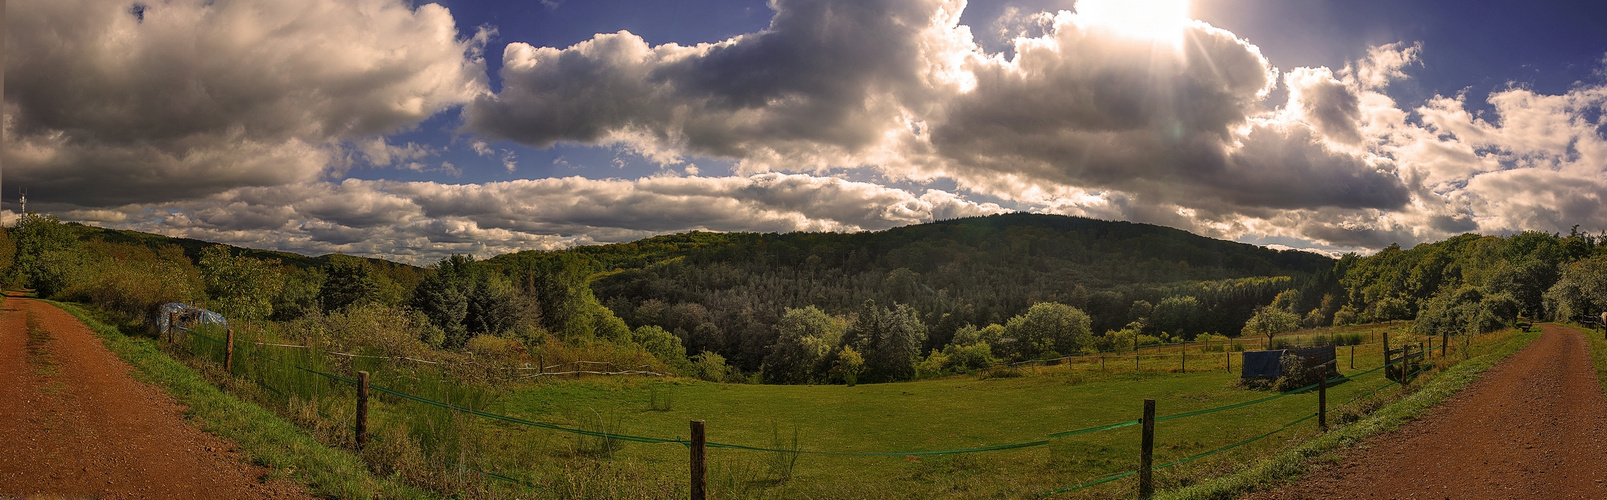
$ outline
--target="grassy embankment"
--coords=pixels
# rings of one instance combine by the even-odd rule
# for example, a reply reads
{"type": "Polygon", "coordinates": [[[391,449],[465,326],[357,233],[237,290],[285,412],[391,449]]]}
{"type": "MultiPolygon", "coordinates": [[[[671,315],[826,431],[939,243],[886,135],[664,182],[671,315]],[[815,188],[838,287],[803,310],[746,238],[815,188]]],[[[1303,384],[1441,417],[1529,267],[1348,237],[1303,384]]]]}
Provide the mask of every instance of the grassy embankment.
{"type": "Polygon", "coordinates": [[[350,453],[324,446],[302,429],[267,410],[221,390],[199,371],[166,355],[154,339],[125,335],[110,319],[74,305],[50,302],[77,317],[98,334],[108,348],[134,367],[137,379],[164,389],[189,409],[188,415],[200,428],[238,444],[242,452],[254,462],[272,470],[272,475],[286,477],[307,485],[313,494],[342,498],[429,498],[416,488],[370,474],[362,460],[350,453]]]}
{"type": "Polygon", "coordinates": [[[1572,323],[1566,325],[1580,331],[1587,340],[1594,368],[1603,387],[1604,394],[1607,394],[1607,337],[1600,328],[1591,328],[1572,323]]]}

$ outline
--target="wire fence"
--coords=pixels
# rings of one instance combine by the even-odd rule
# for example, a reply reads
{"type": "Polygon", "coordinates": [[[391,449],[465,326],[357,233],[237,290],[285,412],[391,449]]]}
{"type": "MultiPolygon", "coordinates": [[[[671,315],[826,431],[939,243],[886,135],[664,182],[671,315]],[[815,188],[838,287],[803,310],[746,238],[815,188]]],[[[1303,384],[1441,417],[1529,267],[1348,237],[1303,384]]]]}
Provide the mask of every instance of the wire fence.
{"type": "MultiPolygon", "coordinates": [[[[861,452],[766,447],[716,442],[698,443],[711,448],[797,455],[819,455],[845,457],[909,457],[966,454],[1021,449],[1048,445],[1054,440],[1109,431],[1142,424],[1144,419],[1133,419],[1048,434],[1033,440],[952,449],[861,452]]],[[[465,415],[527,427],[603,439],[650,444],[675,444],[692,447],[693,441],[681,437],[665,438],[575,428],[490,412],[470,406],[442,401],[377,384],[371,384],[367,387],[382,394],[465,415]]],[[[357,379],[301,365],[278,356],[262,353],[261,346],[315,350],[302,345],[255,342],[243,350],[243,354],[337,383],[356,387],[360,383],[357,379]]],[[[1205,415],[1254,406],[1296,395],[1310,393],[1322,384],[1314,384],[1252,400],[1154,417],[1155,423],[1205,415]]],[[[1272,436],[1318,416],[1321,410],[1299,417],[1271,431],[1210,450],[1161,464],[1153,469],[1162,469],[1179,465],[1237,448],[1272,436]]],[[[1139,470],[1130,470],[1039,493],[1044,496],[1070,492],[1114,481],[1137,474],[1139,470]]],[[[1335,385],[1406,363],[1407,359],[1395,359],[1377,367],[1357,373],[1329,378],[1326,383],[1335,385]]],[[[537,485],[500,474],[471,468],[470,470],[495,480],[528,486],[537,485]]],[[[220,346],[227,346],[230,342],[178,325],[178,330],[220,346]]],[[[356,358],[426,361],[403,357],[372,356],[322,351],[326,354],[356,358]]],[[[1402,382],[1386,378],[1383,385],[1351,398],[1347,404],[1402,382]]],[[[258,380],[258,384],[273,393],[284,395],[283,391],[258,380]]],[[[1416,375],[1425,369],[1420,363],[1408,377],[1416,375]]]]}

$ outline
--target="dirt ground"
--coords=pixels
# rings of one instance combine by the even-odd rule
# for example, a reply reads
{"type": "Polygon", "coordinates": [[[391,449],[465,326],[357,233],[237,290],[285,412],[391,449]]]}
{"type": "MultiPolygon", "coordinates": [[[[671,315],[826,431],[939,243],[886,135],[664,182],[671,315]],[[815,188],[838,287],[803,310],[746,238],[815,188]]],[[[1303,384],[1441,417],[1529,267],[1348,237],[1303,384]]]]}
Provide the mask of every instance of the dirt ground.
{"type": "Polygon", "coordinates": [[[185,409],[161,390],[132,380],[129,366],[107,350],[86,326],[64,311],[44,303],[9,294],[0,310],[0,498],[310,498],[299,485],[283,480],[263,482],[267,469],[246,463],[232,443],[186,424],[185,409]]]}
{"type": "Polygon", "coordinates": [[[1607,403],[1592,367],[1586,340],[1579,331],[1547,325],[1538,340],[1492,368],[1457,395],[1422,418],[1346,452],[1338,464],[1309,472],[1303,478],[1278,490],[1250,495],[1250,499],[1407,498],[1463,499],[1470,498],[1607,498],[1607,403]]]}

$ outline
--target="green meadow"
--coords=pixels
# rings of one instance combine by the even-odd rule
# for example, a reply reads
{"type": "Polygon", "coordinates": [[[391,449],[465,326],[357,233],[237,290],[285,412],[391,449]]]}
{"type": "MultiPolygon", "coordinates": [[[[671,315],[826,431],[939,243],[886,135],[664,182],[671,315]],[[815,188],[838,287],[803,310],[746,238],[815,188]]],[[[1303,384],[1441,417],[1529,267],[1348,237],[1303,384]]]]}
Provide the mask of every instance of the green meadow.
{"type": "MultiPolygon", "coordinates": [[[[1135,370],[1133,352],[1098,355],[919,381],[854,386],[730,384],[684,378],[592,377],[489,384],[467,383],[437,371],[391,361],[323,356],[301,349],[255,351],[237,348],[234,373],[220,370],[221,346],[194,334],[171,351],[220,385],[270,408],[340,454],[361,455],[378,478],[420,485],[437,493],[466,498],[686,498],[689,486],[689,450],[683,443],[638,443],[633,437],[679,440],[688,437],[691,419],[707,424],[709,485],[712,498],[1029,498],[1134,470],[1139,465],[1139,425],[1058,437],[1053,434],[1132,421],[1140,417],[1144,398],[1157,401],[1156,465],[1188,461],[1156,470],[1157,490],[1177,490],[1240,473],[1256,462],[1292,449],[1319,434],[1315,418],[1284,427],[1317,411],[1317,392],[1293,393],[1247,406],[1180,418],[1166,417],[1277,396],[1283,393],[1240,386],[1238,352],[1209,344],[1188,346],[1189,370],[1182,371],[1183,346],[1142,350],[1135,370]],[[326,371],[331,375],[354,378],[357,369],[371,372],[373,385],[438,402],[594,435],[500,421],[376,391],[371,396],[370,442],[363,451],[354,451],[351,428],[355,404],[352,386],[313,372],[326,371]],[[988,451],[963,451],[1012,444],[1026,446],[988,451]],[[783,451],[739,449],[722,444],[783,451]]],[[[1390,332],[1392,344],[1429,339],[1407,338],[1405,325],[1385,324],[1288,336],[1297,341],[1335,333],[1362,334],[1352,370],[1349,346],[1338,348],[1340,374],[1358,376],[1329,388],[1329,423],[1342,427],[1397,396],[1401,387],[1383,379],[1379,333],[1390,332]]],[[[1137,489],[1134,477],[1054,493],[1053,498],[1104,498],[1130,496],[1137,489]]],[[[1425,381],[1441,366],[1477,355],[1508,334],[1481,336],[1468,353],[1453,345],[1448,361],[1432,355],[1425,381]]],[[[341,497],[389,496],[360,490],[341,497]]]]}
{"type": "MultiPolygon", "coordinates": [[[[1198,353],[1198,367],[1188,372],[1154,368],[1163,358],[1141,360],[1146,369],[1132,371],[1132,355],[1107,357],[1105,372],[1092,362],[1021,367],[1016,370],[910,382],[848,386],[799,386],[713,383],[683,379],[593,378],[524,384],[503,389],[479,402],[484,411],[575,429],[666,439],[687,438],[691,419],[706,421],[709,442],[803,453],[773,452],[711,447],[709,453],[710,488],[717,498],[980,498],[1027,497],[1136,469],[1139,455],[1139,425],[1052,439],[1051,434],[1130,421],[1140,417],[1144,399],[1155,399],[1160,417],[1262,399],[1280,393],[1239,387],[1236,355],[1232,374],[1225,369],[1226,353],[1198,353]],[[934,455],[924,453],[1043,441],[1047,444],[1002,450],[934,455]],[[848,456],[818,453],[886,455],[848,456]]],[[[685,498],[689,472],[687,447],[677,443],[657,444],[605,439],[470,417],[479,437],[466,446],[469,466],[527,483],[534,491],[574,498],[685,498]]],[[[1184,459],[1272,432],[1317,410],[1315,390],[1239,408],[1158,422],[1155,464],[1184,459]]],[[[1314,418],[1257,441],[1157,472],[1160,489],[1183,487],[1238,470],[1249,461],[1317,433],[1314,418]]],[[[1375,393],[1384,398],[1398,391],[1377,370],[1329,389],[1330,423],[1354,419],[1361,406],[1352,400],[1375,393]]],[[[1382,365],[1381,345],[1359,346],[1354,370],[1349,368],[1349,347],[1339,348],[1341,374],[1358,374],[1382,365]]],[[[1059,495],[1068,498],[1121,496],[1133,490],[1134,479],[1126,478],[1059,495]]],[[[440,410],[416,402],[383,397],[385,414],[440,410]]]]}

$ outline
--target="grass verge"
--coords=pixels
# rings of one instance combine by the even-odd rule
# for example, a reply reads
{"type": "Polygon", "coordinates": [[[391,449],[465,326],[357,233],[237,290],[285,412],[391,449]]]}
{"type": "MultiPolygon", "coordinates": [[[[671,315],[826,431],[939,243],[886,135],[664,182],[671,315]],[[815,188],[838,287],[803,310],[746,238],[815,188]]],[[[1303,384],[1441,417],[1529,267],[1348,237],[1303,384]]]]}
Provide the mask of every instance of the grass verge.
{"type": "Polygon", "coordinates": [[[1565,325],[1580,331],[1587,340],[1592,361],[1599,382],[1605,394],[1607,394],[1607,336],[1599,329],[1587,327],[1572,323],[1568,323],[1565,325]]]}
{"type": "Polygon", "coordinates": [[[1228,499],[1294,479],[1314,465],[1338,460],[1333,452],[1353,446],[1374,435],[1396,429],[1401,425],[1417,418],[1465,387],[1480,374],[1538,338],[1539,332],[1515,332],[1507,335],[1486,348],[1487,352],[1447,367],[1408,395],[1379,409],[1368,417],[1354,423],[1340,427],[1259,462],[1240,473],[1222,477],[1191,487],[1160,494],[1161,499],[1228,499]]]}
{"type": "Polygon", "coordinates": [[[420,491],[392,480],[372,475],[361,459],[347,452],[327,447],[300,429],[263,408],[222,391],[207,381],[202,374],[163,353],[151,339],[130,336],[87,311],[71,304],[46,301],[72,314],[96,332],[110,350],[136,368],[136,379],[161,387],[189,409],[188,416],[204,430],[235,442],[249,459],[272,470],[272,474],[305,484],[316,495],[340,498],[430,498],[420,491]]]}

